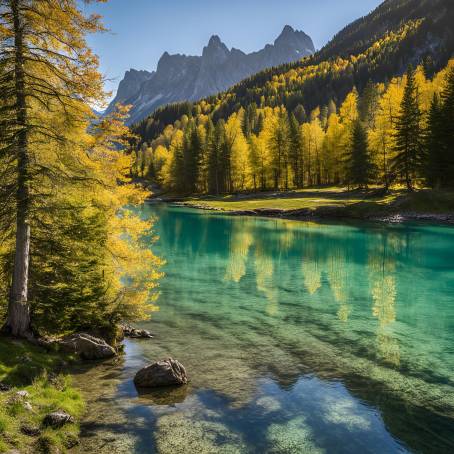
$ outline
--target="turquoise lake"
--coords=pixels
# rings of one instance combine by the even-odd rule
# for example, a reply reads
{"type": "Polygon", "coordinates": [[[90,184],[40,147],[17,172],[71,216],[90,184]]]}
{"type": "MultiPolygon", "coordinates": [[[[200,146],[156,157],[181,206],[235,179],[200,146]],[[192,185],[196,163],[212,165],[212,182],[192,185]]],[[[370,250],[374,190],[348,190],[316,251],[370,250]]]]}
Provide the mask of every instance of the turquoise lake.
{"type": "Polygon", "coordinates": [[[406,453],[454,453],[454,228],[424,225],[346,224],[324,224],[257,218],[233,217],[162,205],[144,206],[143,217],[156,217],[155,232],[159,237],[152,250],[166,260],[158,304],[160,308],[147,323],[140,324],[157,335],[152,341],[127,341],[125,356],[113,363],[79,371],[75,378],[89,399],[88,417],[83,426],[83,441],[79,452],[114,453],[406,453]],[[139,395],[133,385],[134,374],[144,364],[171,356],[184,363],[191,381],[187,387],[139,395]]]}

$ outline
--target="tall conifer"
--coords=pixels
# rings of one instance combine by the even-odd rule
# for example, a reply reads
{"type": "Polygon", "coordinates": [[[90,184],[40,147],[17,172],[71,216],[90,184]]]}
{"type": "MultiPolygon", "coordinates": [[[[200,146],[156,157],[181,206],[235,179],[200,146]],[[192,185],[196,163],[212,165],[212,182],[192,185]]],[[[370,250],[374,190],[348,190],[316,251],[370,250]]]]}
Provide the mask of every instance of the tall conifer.
{"type": "Polygon", "coordinates": [[[446,80],[446,85],[441,95],[442,106],[441,115],[443,124],[442,131],[444,146],[444,151],[445,153],[443,159],[445,164],[444,175],[444,186],[454,187],[454,66],[448,73],[446,80]]]}
{"type": "MultiPolygon", "coordinates": [[[[31,252],[31,220],[36,200],[39,196],[40,188],[36,183],[35,176],[51,170],[35,167],[35,143],[54,141],[64,142],[64,135],[55,127],[55,123],[45,122],[45,114],[60,108],[67,124],[82,123],[89,113],[84,102],[99,102],[103,95],[101,75],[97,71],[98,61],[86,44],[85,34],[103,29],[97,17],[85,17],[79,9],[77,0],[0,0],[0,54],[1,66],[0,84],[1,126],[2,132],[0,156],[6,156],[10,164],[8,180],[10,184],[4,186],[0,180],[2,196],[15,201],[13,210],[10,206],[0,217],[12,218],[7,222],[14,223],[15,241],[12,278],[7,320],[5,329],[14,335],[28,336],[31,330],[29,300],[29,269],[31,252]]],[[[63,177],[63,172],[55,172],[54,179],[63,177]]]]}
{"type": "Polygon", "coordinates": [[[401,106],[400,113],[396,121],[395,146],[395,156],[392,162],[392,167],[394,171],[402,176],[409,191],[413,191],[414,183],[421,160],[422,142],[422,136],[421,121],[422,115],[419,107],[418,96],[418,90],[415,79],[415,70],[410,66],[407,73],[407,81],[401,106]]]}
{"type": "Polygon", "coordinates": [[[442,111],[438,95],[434,95],[428,116],[428,123],[424,151],[424,166],[427,184],[428,183],[431,187],[438,188],[442,187],[443,177],[445,170],[444,161],[446,150],[445,144],[443,138],[443,128],[444,130],[442,111]]]}
{"type": "Polygon", "coordinates": [[[365,128],[360,120],[356,120],[353,124],[353,128],[350,153],[347,158],[347,177],[349,184],[356,186],[359,188],[367,188],[367,187],[371,180],[373,168],[368,147],[368,140],[365,128]]]}
{"type": "Polygon", "coordinates": [[[302,188],[304,183],[303,180],[304,173],[303,164],[303,146],[300,128],[298,121],[293,113],[291,113],[289,121],[289,159],[292,170],[293,182],[293,186],[297,188],[302,188]]]}

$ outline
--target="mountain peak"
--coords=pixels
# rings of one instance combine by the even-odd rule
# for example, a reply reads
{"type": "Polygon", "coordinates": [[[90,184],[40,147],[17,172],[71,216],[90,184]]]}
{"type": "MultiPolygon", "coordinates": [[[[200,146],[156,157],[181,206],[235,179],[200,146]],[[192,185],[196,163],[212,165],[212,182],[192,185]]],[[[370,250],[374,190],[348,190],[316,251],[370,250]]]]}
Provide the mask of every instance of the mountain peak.
{"type": "Polygon", "coordinates": [[[279,36],[274,42],[275,46],[282,47],[282,46],[289,47],[299,52],[306,51],[311,53],[315,52],[315,48],[311,38],[307,34],[302,31],[296,30],[292,27],[290,25],[286,25],[279,36]]]}
{"type": "Polygon", "coordinates": [[[210,39],[207,46],[203,50],[203,57],[212,61],[216,63],[220,63],[224,61],[228,56],[230,52],[226,45],[223,43],[218,35],[213,35],[210,39]]]}
{"type": "Polygon", "coordinates": [[[209,41],[208,46],[209,47],[218,47],[223,46],[223,44],[219,36],[217,35],[212,35],[209,41]]]}
{"type": "Polygon", "coordinates": [[[289,25],[285,25],[285,26],[282,31],[278,37],[275,41],[275,45],[278,42],[286,42],[293,39],[295,35],[299,34],[298,33],[293,27],[289,25]]]}
{"type": "Polygon", "coordinates": [[[293,27],[289,25],[285,25],[281,33],[281,37],[283,35],[293,34],[295,31],[293,27]]]}

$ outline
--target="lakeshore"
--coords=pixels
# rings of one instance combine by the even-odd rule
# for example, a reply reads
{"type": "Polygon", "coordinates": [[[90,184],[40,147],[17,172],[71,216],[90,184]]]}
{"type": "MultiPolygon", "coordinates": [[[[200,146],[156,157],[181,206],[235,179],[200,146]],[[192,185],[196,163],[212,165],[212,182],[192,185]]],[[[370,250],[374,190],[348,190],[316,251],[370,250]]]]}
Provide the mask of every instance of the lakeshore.
{"type": "Polygon", "coordinates": [[[252,193],[221,196],[191,196],[183,197],[171,194],[153,195],[148,198],[148,203],[164,203],[220,213],[232,216],[256,216],[306,221],[341,220],[365,220],[391,223],[412,222],[422,222],[442,224],[454,224],[454,192],[426,190],[421,190],[410,193],[400,190],[386,192],[379,189],[349,191],[344,188],[323,188],[297,191],[252,193]]]}

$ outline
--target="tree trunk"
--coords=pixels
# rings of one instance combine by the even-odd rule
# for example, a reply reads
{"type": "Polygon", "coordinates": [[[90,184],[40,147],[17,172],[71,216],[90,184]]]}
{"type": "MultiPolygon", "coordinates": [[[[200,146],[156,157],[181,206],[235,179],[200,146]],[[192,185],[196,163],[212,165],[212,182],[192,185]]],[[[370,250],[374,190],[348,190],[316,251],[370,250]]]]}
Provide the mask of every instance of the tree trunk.
{"type": "Polygon", "coordinates": [[[30,247],[30,226],[28,221],[30,200],[29,187],[29,174],[28,169],[29,165],[28,146],[27,113],[25,89],[23,34],[23,27],[19,5],[20,0],[11,0],[11,8],[14,22],[15,42],[15,92],[17,111],[16,118],[19,129],[17,136],[17,184],[16,201],[17,209],[16,242],[13,276],[6,326],[6,330],[15,336],[25,337],[30,334],[30,314],[28,300],[28,282],[30,247]]]}
{"type": "Polygon", "coordinates": [[[30,332],[30,314],[28,302],[28,276],[29,260],[30,238],[30,226],[26,221],[18,220],[17,225],[15,258],[14,265],[13,279],[8,309],[8,313],[6,329],[11,334],[15,336],[22,337],[27,336],[30,332]]]}
{"type": "Polygon", "coordinates": [[[388,192],[389,188],[388,172],[386,154],[386,148],[384,142],[383,144],[383,163],[384,179],[385,191],[388,192]]]}

